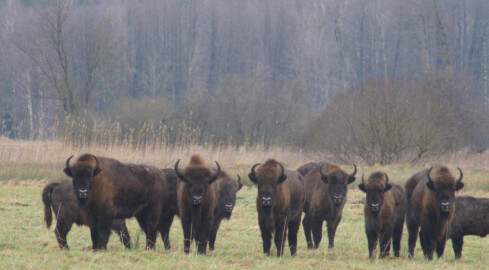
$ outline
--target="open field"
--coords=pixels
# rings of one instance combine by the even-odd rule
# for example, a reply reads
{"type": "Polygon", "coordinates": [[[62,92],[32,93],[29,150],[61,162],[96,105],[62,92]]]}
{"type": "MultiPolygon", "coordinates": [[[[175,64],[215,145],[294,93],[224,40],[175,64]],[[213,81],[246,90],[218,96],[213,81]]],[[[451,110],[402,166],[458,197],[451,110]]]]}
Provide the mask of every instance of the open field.
{"type": "MultiPolygon", "coordinates": [[[[200,152],[207,161],[216,160],[233,175],[239,173],[245,178],[252,164],[273,156],[295,170],[300,164],[321,158],[301,152],[279,149],[253,149],[217,148],[209,149],[194,146],[172,149],[159,148],[133,149],[114,146],[88,149],[68,147],[58,142],[19,142],[0,139],[0,264],[2,269],[157,269],[165,268],[202,269],[240,268],[275,269],[345,268],[356,269],[433,269],[486,269],[489,250],[488,238],[466,237],[462,259],[455,262],[450,240],[443,259],[429,262],[424,260],[418,242],[415,260],[407,260],[407,231],[405,227],[402,244],[401,258],[369,261],[361,201],[365,195],[356,188],[362,174],[367,175],[374,170],[382,170],[388,173],[392,182],[403,184],[408,177],[422,168],[426,168],[433,163],[446,163],[453,171],[457,165],[462,168],[466,185],[462,193],[481,197],[489,197],[489,170],[487,154],[465,158],[453,157],[442,160],[426,161],[422,164],[412,165],[392,165],[372,168],[360,166],[357,181],[351,185],[342,220],[338,229],[334,249],[328,251],[325,227],[320,250],[307,250],[302,227],[299,233],[298,257],[292,259],[287,249],[284,258],[266,257],[263,253],[254,200],[257,192],[255,187],[245,187],[238,194],[238,199],[231,220],[223,222],[216,241],[216,250],[205,256],[196,256],[194,245],[190,256],[183,255],[183,238],[179,218],[175,219],[171,232],[172,251],[165,251],[159,239],[156,251],[144,251],[145,237],[134,219],[127,221],[132,240],[133,249],[126,252],[116,236],[112,235],[106,252],[92,252],[88,227],[73,227],[67,239],[72,251],[59,251],[52,227],[47,231],[43,219],[43,206],[41,200],[41,188],[50,181],[67,179],[61,171],[68,156],[72,154],[78,155],[87,152],[113,157],[125,162],[145,163],[168,168],[180,157],[185,164],[192,153],[200,152]]],[[[353,169],[345,164],[344,169],[348,171],[353,169]]],[[[276,253],[273,245],[271,253],[276,253]]]]}

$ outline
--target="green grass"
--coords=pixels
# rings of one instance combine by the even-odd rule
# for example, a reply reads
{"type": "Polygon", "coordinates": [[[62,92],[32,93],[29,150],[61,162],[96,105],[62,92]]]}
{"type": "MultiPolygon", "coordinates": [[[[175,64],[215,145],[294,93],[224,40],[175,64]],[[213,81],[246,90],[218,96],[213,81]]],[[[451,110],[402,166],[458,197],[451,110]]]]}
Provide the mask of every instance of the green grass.
{"type": "MultiPolygon", "coordinates": [[[[183,238],[179,219],[175,219],[171,232],[172,249],[168,251],[164,250],[161,239],[158,240],[156,251],[144,251],[145,236],[138,227],[134,219],[128,221],[134,249],[124,250],[116,235],[112,235],[106,252],[94,252],[90,250],[91,243],[88,228],[74,226],[68,236],[71,251],[59,251],[52,228],[47,231],[43,219],[43,206],[41,200],[41,186],[14,186],[2,185],[0,189],[0,265],[2,269],[183,269],[239,269],[243,268],[266,269],[323,269],[327,268],[348,269],[485,269],[487,265],[487,255],[489,251],[489,239],[474,237],[466,237],[463,256],[461,260],[455,262],[450,240],[447,244],[446,256],[440,260],[427,261],[423,259],[418,242],[415,260],[407,260],[407,230],[403,236],[401,258],[392,258],[372,261],[368,260],[367,242],[364,230],[362,205],[358,203],[365,195],[353,187],[349,192],[349,199],[344,211],[343,219],[338,228],[334,249],[328,250],[325,227],[319,250],[307,250],[302,227],[299,233],[298,257],[291,258],[288,249],[284,258],[268,257],[262,253],[262,245],[254,202],[256,194],[256,188],[245,188],[238,193],[237,205],[230,221],[223,222],[217,238],[215,251],[209,252],[207,256],[195,255],[195,244],[190,255],[183,255],[183,238]]],[[[478,196],[489,196],[489,193],[477,192],[478,196]]],[[[274,245],[271,252],[275,253],[274,245]]]]}

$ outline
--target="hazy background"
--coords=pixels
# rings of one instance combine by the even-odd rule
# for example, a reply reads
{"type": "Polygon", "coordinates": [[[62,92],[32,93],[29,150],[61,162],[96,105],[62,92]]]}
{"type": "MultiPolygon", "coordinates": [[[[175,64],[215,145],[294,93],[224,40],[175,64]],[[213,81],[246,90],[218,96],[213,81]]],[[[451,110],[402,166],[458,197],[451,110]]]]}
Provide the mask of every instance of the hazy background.
{"type": "Polygon", "coordinates": [[[483,152],[489,145],[489,5],[486,0],[319,0],[304,1],[282,0],[231,1],[227,0],[192,1],[183,0],[95,1],[0,0],[0,135],[15,139],[60,140],[74,144],[105,144],[182,146],[188,144],[216,146],[257,147],[283,146],[327,153],[343,161],[361,160],[369,165],[418,160],[454,151],[483,152]]]}

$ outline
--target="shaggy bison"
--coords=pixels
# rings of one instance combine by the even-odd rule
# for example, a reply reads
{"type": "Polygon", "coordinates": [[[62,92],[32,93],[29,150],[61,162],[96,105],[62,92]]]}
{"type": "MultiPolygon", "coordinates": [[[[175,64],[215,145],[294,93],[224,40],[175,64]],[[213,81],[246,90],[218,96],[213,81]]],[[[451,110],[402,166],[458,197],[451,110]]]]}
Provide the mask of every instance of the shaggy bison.
{"type": "Polygon", "coordinates": [[[411,177],[405,184],[405,188],[408,201],[407,224],[409,235],[409,256],[413,258],[419,226],[421,229],[419,233],[422,248],[425,258],[432,260],[435,247],[439,258],[443,255],[450,224],[454,210],[455,192],[463,188],[464,184],[462,182],[463,174],[459,167],[460,176],[457,180],[445,166],[437,166],[429,169],[420,171],[411,177]]]}
{"type": "Polygon", "coordinates": [[[489,232],[489,199],[485,198],[476,198],[468,196],[460,196],[455,199],[455,207],[456,211],[454,212],[449,232],[449,236],[452,240],[453,249],[455,254],[455,258],[458,259],[462,256],[463,238],[466,235],[475,235],[485,237],[489,232]]]}
{"type": "Polygon", "coordinates": [[[334,248],[334,238],[339,222],[341,221],[343,208],[346,202],[348,185],[355,181],[355,176],[357,169],[354,164],[354,170],[352,174],[348,174],[337,166],[327,162],[315,165],[305,164],[310,167],[304,177],[306,196],[303,210],[305,214],[303,221],[304,231],[307,243],[309,249],[318,248],[322,238],[322,225],[325,220],[327,222],[327,226],[329,242],[329,248],[334,248]],[[314,241],[314,247],[311,237],[311,231],[314,241]]]}
{"type": "Polygon", "coordinates": [[[297,234],[299,230],[305,191],[301,175],[297,172],[289,170],[285,170],[282,164],[273,159],[269,159],[261,166],[255,170],[259,163],[253,166],[249,175],[250,180],[258,185],[258,194],[256,203],[258,214],[258,220],[263,242],[263,250],[268,256],[270,253],[272,234],[275,231],[274,241],[277,249],[277,256],[283,256],[286,237],[288,229],[288,238],[290,250],[292,256],[296,256],[297,240],[297,234]]]}
{"type": "Polygon", "coordinates": [[[188,165],[183,172],[178,169],[179,159],[175,164],[174,169],[179,179],[177,198],[178,202],[178,207],[184,235],[184,252],[188,254],[190,250],[191,240],[196,239],[197,251],[200,254],[206,254],[206,247],[214,217],[214,213],[217,203],[217,186],[212,184],[220,176],[221,170],[218,162],[216,160],[217,170],[214,174],[207,166],[199,155],[193,155],[188,165]]]}
{"type": "Polygon", "coordinates": [[[365,226],[365,230],[368,241],[369,258],[374,259],[373,251],[380,237],[380,257],[383,258],[389,255],[391,239],[393,244],[394,256],[399,257],[400,246],[406,210],[407,206],[407,202],[404,190],[400,185],[394,184],[390,184],[387,174],[380,172],[376,172],[370,175],[366,183],[362,175],[362,183],[358,186],[360,190],[366,193],[366,201],[364,206],[365,226]]]}
{"type": "Polygon", "coordinates": [[[67,159],[64,172],[72,178],[74,188],[80,208],[86,213],[86,223],[90,227],[93,249],[105,249],[110,236],[110,230],[114,219],[128,218],[135,216],[141,228],[146,233],[146,249],[154,249],[158,229],[164,230],[164,219],[159,220],[163,213],[169,207],[163,203],[167,201],[169,197],[164,174],[160,170],[150,166],[125,164],[111,158],[99,157],[89,154],[85,154],[78,158],[74,164],[70,165],[70,161],[73,156],[67,159]]]}
{"type": "Polygon", "coordinates": [[[236,195],[238,191],[242,188],[241,179],[238,174],[238,181],[233,180],[224,172],[222,172],[214,184],[217,186],[217,202],[216,207],[214,211],[214,218],[209,235],[209,249],[214,251],[214,246],[218,230],[221,222],[223,218],[230,219],[236,200],[236,195]]]}
{"type": "MultiPolygon", "coordinates": [[[[73,184],[69,181],[63,181],[61,182],[56,182],[46,185],[42,192],[42,200],[44,204],[44,217],[47,228],[50,228],[52,221],[52,210],[54,211],[56,218],[56,222],[55,235],[60,248],[61,249],[69,249],[67,241],[67,236],[74,222],[79,226],[87,224],[84,213],[79,208],[76,195],[73,188],[73,184]]],[[[115,219],[112,224],[112,230],[119,236],[121,241],[126,248],[130,248],[130,236],[126,226],[125,220],[121,219],[115,219]]]]}

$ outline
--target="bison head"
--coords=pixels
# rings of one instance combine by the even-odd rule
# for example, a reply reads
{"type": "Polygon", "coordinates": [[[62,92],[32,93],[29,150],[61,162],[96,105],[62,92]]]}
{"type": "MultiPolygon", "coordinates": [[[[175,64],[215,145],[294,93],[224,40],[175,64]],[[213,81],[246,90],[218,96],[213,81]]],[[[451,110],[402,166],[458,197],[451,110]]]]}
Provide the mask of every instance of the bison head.
{"type": "Polygon", "coordinates": [[[328,190],[330,198],[333,203],[335,207],[340,207],[345,200],[347,191],[347,185],[355,181],[355,176],[358,169],[354,163],[354,170],[352,174],[348,175],[344,171],[340,170],[335,170],[327,174],[324,173],[322,169],[323,169],[324,163],[319,169],[320,176],[323,182],[328,185],[328,190]]]}
{"type": "MultiPolygon", "coordinates": [[[[262,208],[266,214],[270,214],[275,202],[277,195],[277,186],[284,182],[287,177],[285,174],[285,170],[282,164],[276,162],[280,168],[280,172],[275,171],[275,166],[268,166],[265,168],[262,167],[260,172],[258,176],[254,169],[261,164],[260,163],[253,165],[251,171],[248,175],[251,181],[258,185],[258,197],[259,203],[262,208]]],[[[267,162],[265,165],[269,164],[267,162]]]]}
{"type": "Polygon", "coordinates": [[[392,185],[388,183],[389,179],[387,174],[380,172],[376,172],[371,175],[366,184],[362,174],[362,183],[358,185],[360,190],[366,193],[366,204],[372,214],[373,215],[377,215],[381,209],[383,204],[384,196],[385,192],[386,192],[392,188],[392,185]]]}
{"type": "Polygon", "coordinates": [[[88,162],[78,162],[72,166],[70,166],[70,161],[74,156],[70,156],[66,161],[66,166],[64,170],[63,170],[65,174],[72,178],[74,189],[78,199],[80,205],[83,206],[85,205],[93,188],[94,177],[100,173],[101,171],[97,157],[90,155],[95,161],[94,165],[88,162]]]}
{"type": "Polygon", "coordinates": [[[464,184],[462,181],[463,177],[463,173],[461,169],[457,167],[460,174],[459,178],[455,181],[453,176],[449,173],[447,169],[443,167],[440,171],[441,173],[433,180],[430,175],[433,167],[428,170],[427,175],[428,180],[426,184],[427,188],[433,192],[434,192],[434,198],[436,202],[438,210],[442,217],[448,217],[452,211],[455,198],[455,192],[463,188],[464,184]]]}
{"type": "Polygon", "coordinates": [[[229,179],[231,181],[227,181],[222,184],[221,183],[219,198],[219,206],[224,212],[225,218],[230,219],[233,210],[236,202],[236,196],[238,191],[242,188],[241,179],[239,175],[237,175],[238,177],[238,181],[234,181],[229,179]]]}
{"type": "Polygon", "coordinates": [[[221,172],[220,164],[216,161],[215,162],[217,166],[217,170],[213,175],[207,167],[203,166],[188,166],[186,169],[184,174],[181,173],[178,166],[180,159],[174,164],[174,169],[179,179],[185,183],[187,187],[187,195],[191,202],[195,206],[200,206],[203,202],[205,193],[209,187],[218,177],[221,172]]]}

